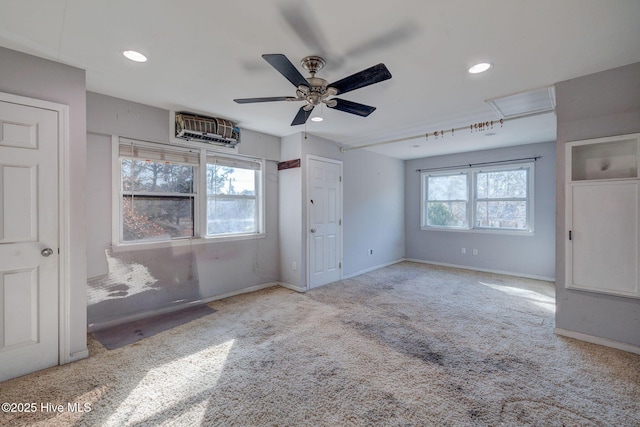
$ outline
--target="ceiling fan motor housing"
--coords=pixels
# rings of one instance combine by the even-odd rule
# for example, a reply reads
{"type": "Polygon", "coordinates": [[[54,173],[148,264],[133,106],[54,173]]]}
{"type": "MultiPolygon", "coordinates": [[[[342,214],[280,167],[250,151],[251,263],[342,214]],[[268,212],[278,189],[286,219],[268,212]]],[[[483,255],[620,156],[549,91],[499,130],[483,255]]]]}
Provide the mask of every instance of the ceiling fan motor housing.
{"type": "Polygon", "coordinates": [[[326,63],[324,59],[318,56],[307,56],[301,60],[301,66],[306,70],[313,75],[324,67],[326,63]]]}

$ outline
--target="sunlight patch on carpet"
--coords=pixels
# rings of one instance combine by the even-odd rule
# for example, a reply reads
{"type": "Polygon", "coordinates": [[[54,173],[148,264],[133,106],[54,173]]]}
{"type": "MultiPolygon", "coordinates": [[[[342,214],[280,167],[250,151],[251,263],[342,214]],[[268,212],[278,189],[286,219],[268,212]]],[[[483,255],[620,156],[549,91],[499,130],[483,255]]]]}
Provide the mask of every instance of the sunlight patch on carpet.
{"type": "Polygon", "coordinates": [[[551,312],[555,312],[555,298],[532,290],[502,285],[498,285],[479,281],[480,284],[495,290],[514,296],[524,299],[533,304],[551,312]]]}
{"type": "MultiPolygon", "coordinates": [[[[229,353],[234,345],[235,340],[231,339],[219,345],[206,348],[200,351],[171,361],[150,370],[110,416],[105,425],[114,426],[144,424],[155,415],[166,411],[174,405],[178,396],[196,396],[211,388],[215,385],[223,370],[229,353]],[[139,407],[144,407],[146,411],[140,411],[139,407]],[[162,383],[162,387],[157,386],[162,383]]],[[[201,409],[200,413],[205,414],[201,409]]]]}

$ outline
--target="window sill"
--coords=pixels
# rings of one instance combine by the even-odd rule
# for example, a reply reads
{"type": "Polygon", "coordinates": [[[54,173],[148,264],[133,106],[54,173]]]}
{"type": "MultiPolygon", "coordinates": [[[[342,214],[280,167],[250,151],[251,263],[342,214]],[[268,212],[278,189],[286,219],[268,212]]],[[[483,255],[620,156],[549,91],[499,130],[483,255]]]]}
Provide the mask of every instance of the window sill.
{"type": "Polygon", "coordinates": [[[506,235],[528,237],[535,235],[534,231],[522,230],[523,231],[511,230],[488,229],[478,228],[456,228],[434,227],[426,227],[422,226],[420,230],[425,231],[452,232],[473,233],[485,234],[506,235]]]}
{"type": "Polygon", "coordinates": [[[218,243],[247,240],[261,239],[266,237],[266,233],[257,233],[253,234],[235,235],[212,237],[205,237],[186,239],[165,240],[153,241],[146,241],[131,243],[112,244],[111,248],[114,253],[142,250],[166,248],[179,247],[218,243]]]}

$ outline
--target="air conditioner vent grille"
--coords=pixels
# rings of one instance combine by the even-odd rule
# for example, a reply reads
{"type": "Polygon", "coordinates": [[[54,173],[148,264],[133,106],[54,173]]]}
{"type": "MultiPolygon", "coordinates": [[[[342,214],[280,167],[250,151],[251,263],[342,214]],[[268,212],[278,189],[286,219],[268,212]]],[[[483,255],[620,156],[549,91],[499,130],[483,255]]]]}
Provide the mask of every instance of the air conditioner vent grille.
{"type": "Polygon", "coordinates": [[[201,141],[210,143],[221,144],[228,147],[235,147],[240,141],[240,131],[230,120],[212,117],[199,116],[187,113],[175,113],[175,134],[176,138],[201,141]]]}

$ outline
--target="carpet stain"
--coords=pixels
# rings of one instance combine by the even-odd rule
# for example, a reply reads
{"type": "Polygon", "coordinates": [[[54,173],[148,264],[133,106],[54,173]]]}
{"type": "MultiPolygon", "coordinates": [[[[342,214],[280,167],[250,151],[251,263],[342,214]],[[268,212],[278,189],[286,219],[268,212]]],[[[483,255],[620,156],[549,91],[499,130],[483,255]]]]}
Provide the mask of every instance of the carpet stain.
{"type": "Polygon", "coordinates": [[[344,321],[344,324],[357,330],[368,338],[378,341],[396,351],[425,362],[443,366],[445,358],[443,354],[432,350],[431,344],[414,329],[400,324],[387,321],[383,321],[372,323],[366,323],[355,320],[344,321]]]}
{"type": "Polygon", "coordinates": [[[514,399],[509,401],[504,402],[500,413],[502,422],[509,424],[551,426],[578,426],[583,427],[598,426],[603,425],[586,416],[570,409],[556,402],[550,401],[519,399],[514,399]]]}

